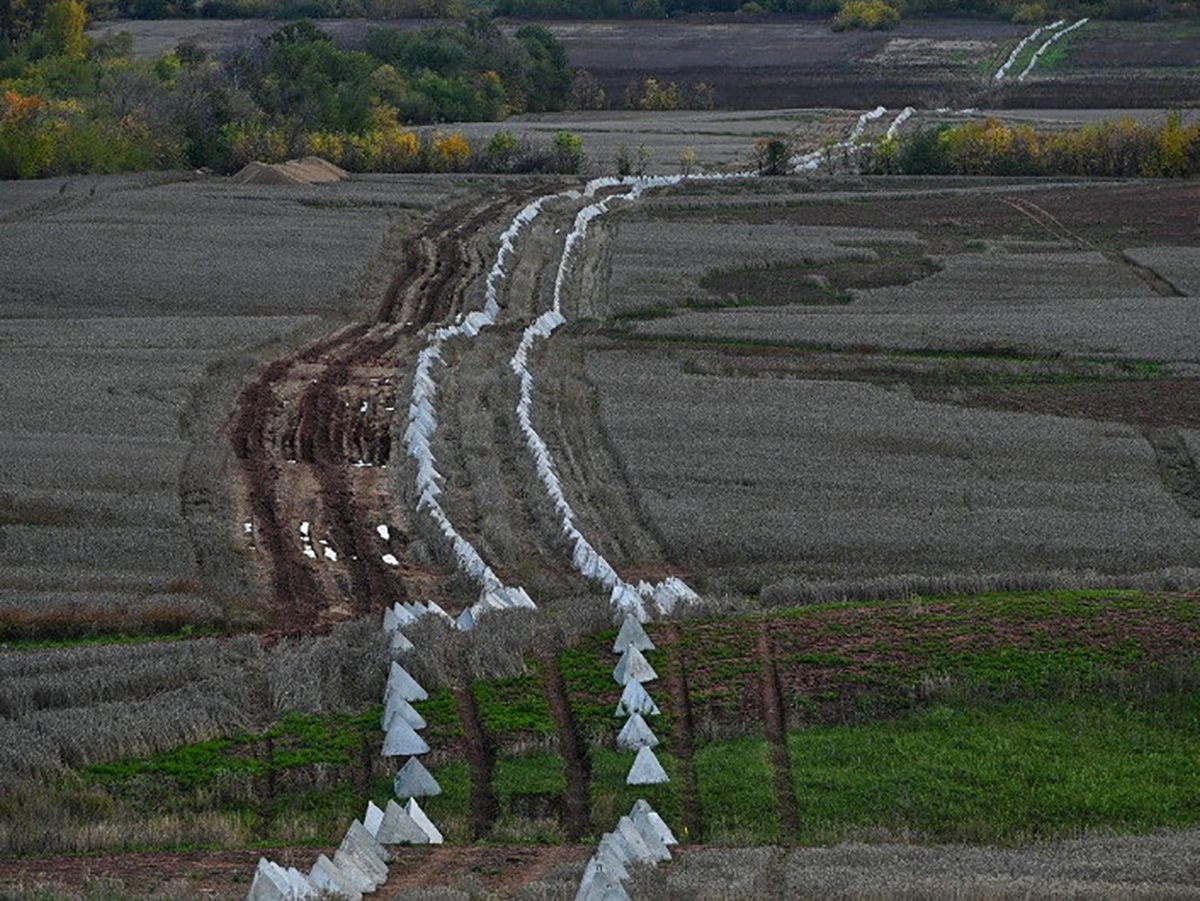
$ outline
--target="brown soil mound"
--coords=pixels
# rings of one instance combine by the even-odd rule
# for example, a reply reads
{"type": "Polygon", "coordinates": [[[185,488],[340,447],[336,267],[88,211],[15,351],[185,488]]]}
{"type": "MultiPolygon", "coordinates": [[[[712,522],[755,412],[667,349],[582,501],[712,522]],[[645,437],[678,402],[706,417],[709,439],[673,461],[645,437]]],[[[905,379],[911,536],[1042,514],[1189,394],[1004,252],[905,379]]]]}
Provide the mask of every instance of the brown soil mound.
{"type": "Polygon", "coordinates": [[[316,184],[336,182],[349,178],[346,171],[322,158],[309,156],[298,160],[291,160],[277,164],[268,164],[256,161],[249,163],[231,178],[236,182],[243,184],[270,184],[279,185],[316,184]]]}

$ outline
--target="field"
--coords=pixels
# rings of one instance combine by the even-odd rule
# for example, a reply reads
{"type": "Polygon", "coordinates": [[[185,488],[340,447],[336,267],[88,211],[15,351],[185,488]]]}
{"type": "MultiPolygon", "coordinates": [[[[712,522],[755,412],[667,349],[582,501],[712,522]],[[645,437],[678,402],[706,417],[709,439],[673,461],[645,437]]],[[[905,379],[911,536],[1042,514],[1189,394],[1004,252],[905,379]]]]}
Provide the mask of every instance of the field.
{"type": "MultiPolygon", "coordinates": [[[[195,172],[0,184],[0,340],[5,356],[0,432],[0,893],[7,897],[245,897],[259,854],[306,869],[366,807],[392,798],[396,759],[381,757],[380,701],[390,659],[399,658],[431,695],[417,703],[441,793],[424,804],[448,844],[400,849],[380,898],[573,897],[595,844],[639,796],[648,799],[684,841],[674,862],[632,875],[634,897],[1195,896],[1200,708],[1197,704],[1200,566],[1199,188],[1189,180],[864,177],[838,143],[877,102],[893,111],[863,124],[866,139],[880,139],[903,104],[926,106],[904,128],[988,114],[929,109],[969,104],[1051,127],[1109,118],[1114,107],[1148,119],[1198,85],[1188,30],[1110,22],[1074,33],[1024,85],[992,87],[991,73],[1026,29],[1002,23],[911,22],[890,33],[832,33],[817,22],[553,23],[573,57],[616,97],[636,78],[713,82],[715,109],[575,111],[455,126],[480,143],[501,128],[540,138],[564,129],[583,136],[588,175],[610,174],[624,155],[644,174],[753,170],[755,139],[786,134],[797,153],[830,148],[808,174],[693,180],[644,191],[556,176],[361,175],[327,186],[256,186],[195,172]],[[616,747],[612,588],[587,570],[574,535],[612,566],[618,589],[682,577],[701,597],[647,623],[658,754],[672,781],[634,788],[624,780],[632,756],[616,747]],[[385,606],[420,601],[479,616],[472,630],[429,615],[403,630],[413,649],[390,651],[379,621],[385,606]],[[485,613],[464,546],[484,560],[496,585],[525,589],[540,609],[485,613]],[[552,307],[566,320],[550,337],[526,329],[552,307]],[[437,427],[412,437],[431,390],[437,427]],[[555,501],[537,448],[550,457],[563,497],[555,501]],[[437,469],[437,495],[420,488],[424,465],[437,469]],[[422,377],[417,356],[434,346],[440,354],[422,377]],[[428,514],[435,499],[455,539],[428,514]]],[[[139,52],[158,53],[192,30],[211,48],[231,47],[265,25],[198,22],[136,23],[139,52]]],[[[330,26],[346,44],[362,37],[358,21],[330,26]]]]}

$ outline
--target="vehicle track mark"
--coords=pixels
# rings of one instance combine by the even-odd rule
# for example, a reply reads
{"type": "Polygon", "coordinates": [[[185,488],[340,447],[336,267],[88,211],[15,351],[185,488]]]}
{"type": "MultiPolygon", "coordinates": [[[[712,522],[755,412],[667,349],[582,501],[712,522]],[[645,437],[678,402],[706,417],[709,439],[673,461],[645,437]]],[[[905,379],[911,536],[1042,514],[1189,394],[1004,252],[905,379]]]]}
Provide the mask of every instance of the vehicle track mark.
{"type": "Polygon", "coordinates": [[[587,746],[582,737],[569,703],[565,685],[554,654],[547,652],[538,656],[545,693],[555,724],[566,784],[565,801],[565,829],[568,842],[577,842],[588,832],[590,823],[590,761],[587,746]]]}
{"type": "Polygon", "coordinates": [[[1147,428],[1143,433],[1155,454],[1156,468],[1160,481],[1179,506],[1192,517],[1200,518],[1200,470],[1178,428],[1147,428]]]}
{"type": "Polygon", "coordinates": [[[695,731],[688,684],[686,651],[681,627],[676,623],[669,623],[664,630],[664,644],[669,647],[668,687],[673,711],[673,735],[672,750],[677,761],[676,778],[679,787],[682,819],[687,843],[698,843],[704,839],[703,809],[700,800],[693,758],[695,742],[695,731]]]}
{"type": "Polygon", "coordinates": [[[765,730],[768,741],[779,819],[780,839],[783,843],[795,841],[800,829],[799,811],[792,775],[791,761],[787,745],[786,720],[783,709],[781,687],[775,662],[768,622],[764,620],[760,623],[757,641],[757,651],[760,658],[760,682],[761,700],[765,730]]]}

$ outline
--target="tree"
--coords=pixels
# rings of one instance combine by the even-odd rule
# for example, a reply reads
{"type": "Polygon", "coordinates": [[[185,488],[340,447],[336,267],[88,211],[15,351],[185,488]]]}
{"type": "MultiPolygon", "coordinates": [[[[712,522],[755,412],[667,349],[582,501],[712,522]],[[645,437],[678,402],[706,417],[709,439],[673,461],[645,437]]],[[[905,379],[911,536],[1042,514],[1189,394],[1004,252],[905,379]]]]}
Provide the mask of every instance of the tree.
{"type": "Polygon", "coordinates": [[[73,61],[80,61],[86,57],[89,43],[85,33],[87,21],[86,7],[80,0],[57,0],[46,7],[42,36],[47,51],[51,54],[64,56],[73,61]]]}

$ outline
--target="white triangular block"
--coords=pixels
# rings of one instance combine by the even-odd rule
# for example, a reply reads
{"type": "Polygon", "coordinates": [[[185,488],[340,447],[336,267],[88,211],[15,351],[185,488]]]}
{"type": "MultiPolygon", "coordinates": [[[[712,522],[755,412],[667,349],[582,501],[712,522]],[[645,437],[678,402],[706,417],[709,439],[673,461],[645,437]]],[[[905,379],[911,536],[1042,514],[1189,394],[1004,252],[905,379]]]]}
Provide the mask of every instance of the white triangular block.
{"type": "Polygon", "coordinates": [[[336,864],[321,853],[309,874],[309,882],[320,892],[354,901],[361,901],[362,897],[361,891],[355,887],[354,881],[347,876],[336,864]]]}
{"type": "Polygon", "coordinates": [[[659,784],[669,782],[669,778],[653,751],[643,746],[638,752],[634,762],[627,776],[627,784],[632,785],[659,784]]]}
{"type": "Polygon", "coordinates": [[[618,846],[613,840],[611,836],[606,834],[598,845],[595,855],[598,865],[619,881],[623,882],[629,879],[630,875],[625,865],[628,861],[624,856],[624,849],[618,846]]]}
{"type": "Polygon", "coordinates": [[[426,797],[435,796],[441,794],[441,788],[433,776],[417,757],[411,757],[396,775],[394,781],[394,793],[399,798],[426,797]]]}
{"type": "Polygon", "coordinates": [[[407,701],[398,695],[392,695],[386,702],[381,720],[381,729],[388,731],[395,717],[402,717],[415,731],[426,727],[426,722],[419,712],[407,701]]]}
{"type": "Polygon", "coordinates": [[[633,616],[626,616],[623,620],[622,625],[613,646],[613,653],[622,654],[628,647],[634,647],[640,651],[654,650],[656,646],[646,633],[641,623],[633,616]]]}
{"type": "Polygon", "coordinates": [[[260,857],[246,901],[291,901],[292,890],[286,871],[273,862],[260,857]]]}
{"type": "Polygon", "coordinates": [[[364,827],[373,837],[377,837],[378,828],[382,821],[383,817],[383,810],[376,805],[370,800],[362,822],[364,827]]]}
{"type": "Polygon", "coordinates": [[[456,621],[456,627],[461,631],[469,631],[473,629],[475,625],[475,618],[470,608],[463,610],[459,615],[456,621]]]}
{"type": "Polygon", "coordinates": [[[388,853],[378,841],[368,833],[359,821],[355,820],[341,842],[334,858],[335,863],[345,868],[344,861],[349,860],[373,882],[372,888],[387,880],[387,865],[380,855],[388,853]]]}
{"type": "Polygon", "coordinates": [[[294,867],[289,867],[286,872],[292,893],[291,897],[297,901],[306,901],[317,897],[318,891],[311,883],[306,876],[294,867]]]}
{"type": "Polygon", "coordinates": [[[427,753],[430,749],[428,745],[424,740],[403,717],[397,716],[392,719],[388,728],[381,751],[381,756],[407,756],[427,753]]]}
{"type": "Polygon", "coordinates": [[[675,845],[679,843],[668,826],[658,813],[643,799],[638,799],[631,810],[630,816],[643,830],[648,827],[656,833],[665,845],[675,845]],[[644,825],[638,821],[644,821],[644,825]]]}
{"type": "Polygon", "coordinates": [[[429,836],[394,800],[390,800],[387,805],[383,820],[380,826],[377,838],[384,845],[398,844],[429,844],[429,836]]]}
{"type": "Polygon", "coordinates": [[[385,693],[385,698],[393,694],[398,694],[407,701],[416,701],[428,699],[428,694],[412,677],[407,671],[397,663],[393,661],[391,665],[387,687],[385,693]]]}
{"type": "Polygon", "coordinates": [[[389,607],[385,609],[383,617],[383,628],[385,632],[390,632],[398,628],[400,624],[396,617],[394,608],[389,607]]]}
{"type": "Polygon", "coordinates": [[[643,861],[649,863],[669,860],[671,855],[665,844],[653,833],[648,837],[641,831],[629,816],[623,816],[618,822],[617,831],[628,841],[633,845],[643,861]]]}
{"type": "Polygon", "coordinates": [[[661,712],[642,684],[634,680],[626,683],[616,709],[615,716],[620,717],[626,717],[635,713],[645,716],[658,716],[661,712]]]}
{"type": "Polygon", "coordinates": [[[617,684],[624,685],[631,681],[646,682],[658,679],[657,673],[638,649],[633,646],[625,650],[613,672],[613,677],[617,684]]]}
{"type": "Polygon", "coordinates": [[[398,654],[402,654],[416,649],[413,643],[398,629],[391,633],[390,644],[391,652],[398,654]]]}
{"type": "Polygon", "coordinates": [[[427,835],[431,844],[441,844],[444,840],[442,835],[418,804],[415,798],[410,798],[405,806],[405,811],[427,835]]]}
{"type": "Polygon", "coordinates": [[[639,713],[633,713],[620,731],[617,737],[617,747],[626,750],[634,751],[644,748],[655,748],[660,742],[639,713]]]}
{"type": "Polygon", "coordinates": [[[378,885],[373,876],[366,871],[356,859],[339,849],[334,854],[333,863],[341,874],[343,878],[356,891],[363,894],[374,892],[378,885]]]}
{"type": "Polygon", "coordinates": [[[585,869],[584,875],[576,895],[576,901],[627,901],[629,895],[624,889],[619,878],[594,856],[585,869]]]}

